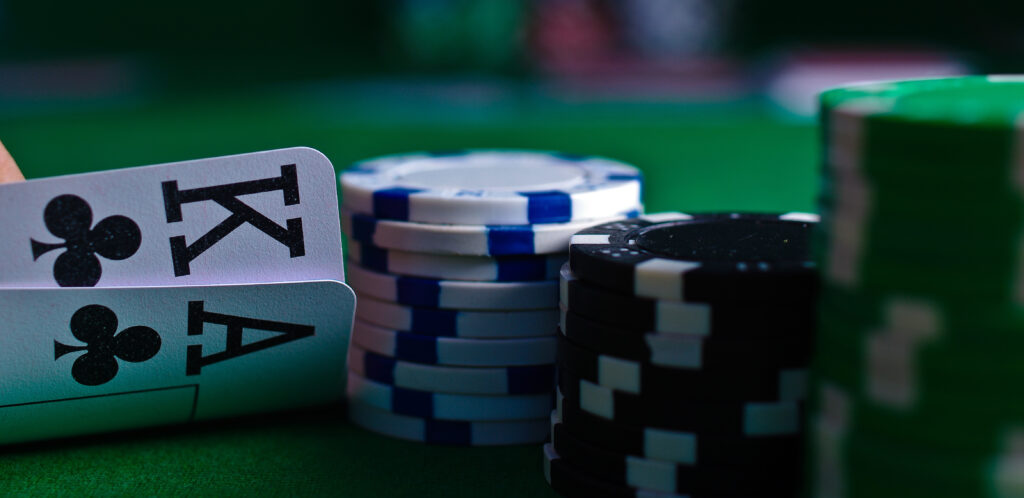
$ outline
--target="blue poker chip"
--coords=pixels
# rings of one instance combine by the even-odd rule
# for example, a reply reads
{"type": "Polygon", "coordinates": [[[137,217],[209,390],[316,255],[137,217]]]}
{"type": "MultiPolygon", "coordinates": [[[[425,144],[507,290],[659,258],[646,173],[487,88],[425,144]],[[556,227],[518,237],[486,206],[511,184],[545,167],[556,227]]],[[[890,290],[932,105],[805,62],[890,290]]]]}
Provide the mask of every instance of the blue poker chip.
{"type": "Polygon", "coordinates": [[[536,281],[558,279],[558,269],[567,259],[564,253],[541,255],[485,256],[467,256],[436,254],[380,248],[350,240],[349,245],[349,258],[364,267],[377,272],[436,279],[480,281],[536,281]]]}
{"type": "Polygon", "coordinates": [[[550,223],[523,225],[483,225],[437,224],[380,219],[367,214],[342,209],[342,228],[351,240],[381,248],[440,254],[487,256],[521,255],[563,253],[567,250],[570,238],[574,233],[591,226],[639,216],[643,209],[638,204],[634,209],[611,217],[562,223],[550,223]]]}
{"type": "Polygon", "coordinates": [[[481,395],[446,393],[440,393],[404,388],[370,380],[354,372],[348,371],[346,395],[350,401],[366,404],[402,415],[444,420],[480,421],[525,420],[542,418],[551,412],[553,405],[553,399],[550,393],[511,395],[481,395]]]}
{"type": "Polygon", "coordinates": [[[553,280],[517,282],[483,282],[459,280],[446,280],[404,276],[372,271],[349,261],[346,274],[348,283],[362,294],[378,299],[412,307],[472,310],[513,310],[550,309],[557,306],[558,296],[558,282],[553,280]]]}
{"type": "Polygon", "coordinates": [[[549,422],[546,418],[531,420],[491,422],[480,422],[439,420],[401,415],[362,403],[350,402],[348,406],[349,419],[356,425],[368,430],[391,437],[433,444],[465,446],[474,446],[536,444],[544,441],[548,433],[549,422]]]}
{"type": "Polygon", "coordinates": [[[348,358],[348,369],[370,380],[403,388],[440,393],[503,395],[508,394],[551,394],[555,384],[555,365],[537,365],[502,367],[467,367],[431,365],[398,360],[391,357],[367,351],[353,342],[349,347],[348,358]]]}
{"type": "Polygon", "coordinates": [[[450,153],[424,153],[387,156],[358,163],[340,175],[343,205],[352,211],[370,214],[376,218],[418,222],[478,225],[522,225],[542,223],[561,223],[610,217],[636,209],[641,203],[642,175],[635,167],[605,158],[577,156],[546,152],[506,150],[476,150],[450,153]]]}
{"type": "Polygon", "coordinates": [[[548,365],[554,363],[557,340],[554,336],[500,339],[472,339],[440,337],[386,329],[358,319],[354,323],[351,338],[352,342],[370,351],[397,359],[424,364],[434,364],[460,366],[499,366],[548,365]]]}
{"type": "Polygon", "coordinates": [[[558,320],[558,308],[531,310],[497,311],[457,310],[411,307],[371,298],[360,292],[356,292],[359,299],[356,311],[357,317],[367,322],[386,328],[429,335],[454,337],[499,338],[551,336],[555,333],[558,320]]]}

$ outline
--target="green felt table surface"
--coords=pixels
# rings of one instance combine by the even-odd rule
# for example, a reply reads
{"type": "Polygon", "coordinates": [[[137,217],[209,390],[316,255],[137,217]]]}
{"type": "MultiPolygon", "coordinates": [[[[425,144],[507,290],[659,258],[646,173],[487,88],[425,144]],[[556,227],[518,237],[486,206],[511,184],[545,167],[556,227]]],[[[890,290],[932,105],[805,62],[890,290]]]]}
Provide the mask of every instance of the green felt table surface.
{"type": "MultiPolygon", "coordinates": [[[[326,85],[212,95],[132,98],[86,105],[62,105],[0,113],[0,135],[29,179],[301,145],[319,148],[339,170],[352,161],[376,155],[408,151],[495,147],[533,148],[609,156],[639,165],[646,175],[646,211],[811,211],[817,186],[815,127],[778,121],[754,102],[714,106],[575,103],[533,98],[423,103],[397,92],[378,96],[362,87],[341,86],[337,91],[326,85]]],[[[540,445],[491,448],[459,448],[425,445],[379,436],[348,424],[340,401],[336,406],[210,422],[0,448],[0,495],[100,495],[335,496],[554,497],[543,478],[540,445]]]]}

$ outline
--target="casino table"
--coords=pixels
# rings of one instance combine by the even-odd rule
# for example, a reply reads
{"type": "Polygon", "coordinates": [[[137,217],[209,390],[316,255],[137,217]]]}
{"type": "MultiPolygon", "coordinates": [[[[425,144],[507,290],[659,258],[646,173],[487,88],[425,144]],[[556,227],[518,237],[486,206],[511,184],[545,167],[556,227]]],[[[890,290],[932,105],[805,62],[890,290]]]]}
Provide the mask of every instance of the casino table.
{"type": "MultiPolygon", "coordinates": [[[[7,109],[0,107],[0,135],[29,179],[302,145],[322,150],[339,171],[354,160],[395,152],[490,147],[531,148],[610,156],[639,166],[647,176],[644,197],[647,211],[811,211],[817,186],[815,126],[777,118],[755,99],[715,104],[612,102],[585,102],[541,96],[532,91],[452,92],[437,98],[416,98],[416,92],[374,91],[372,85],[284,85],[266,90],[178,95],[141,95],[82,103],[59,102],[7,109]]],[[[0,448],[0,495],[132,495],[445,496],[554,496],[543,479],[541,445],[483,448],[431,446],[379,436],[348,424],[341,398],[336,405],[294,411],[0,448]]]]}

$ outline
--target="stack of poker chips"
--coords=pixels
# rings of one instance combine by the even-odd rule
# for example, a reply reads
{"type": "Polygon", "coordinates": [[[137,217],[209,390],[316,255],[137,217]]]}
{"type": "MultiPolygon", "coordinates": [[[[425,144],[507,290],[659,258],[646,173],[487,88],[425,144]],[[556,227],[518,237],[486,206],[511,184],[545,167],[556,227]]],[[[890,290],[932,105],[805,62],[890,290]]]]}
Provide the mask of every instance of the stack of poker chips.
{"type": "Polygon", "coordinates": [[[551,443],[544,447],[546,479],[558,493],[571,497],[680,496],[795,496],[802,485],[802,422],[812,344],[817,278],[810,256],[809,242],[816,215],[718,214],[693,215],[662,213],[591,227],[572,236],[569,263],[560,270],[561,317],[557,359],[557,408],[551,415],[551,443]]]}
{"type": "Polygon", "coordinates": [[[826,92],[822,97],[823,186],[819,258],[823,284],[817,354],[812,372],[811,443],[812,495],[821,497],[940,496],[976,497],[1021,496],[1024,490],[1024,405],[1018,392],[1024,380],[1024,287],[1022,225],[1024,220],[1021,117],[1024,106],[1024,77],[994,76],[888,82],[854,86],[826,92]]]}
{"type": "Polygon", "coordinates": [[[347,390],[350,420],[361,427],[390,436],[431,443],[477,445],[540,443],[545,439],[553,400],[559,269],[566,260],[569,237],[582,228],[640,212],[641,177],[636,168],[607,159],[522,151],[473,151],[456,153],[389,156],[359,163],[340,175],[343,199],[342,223],[349,240],[348,280],[359,296],[349,352],[347,390]]]}

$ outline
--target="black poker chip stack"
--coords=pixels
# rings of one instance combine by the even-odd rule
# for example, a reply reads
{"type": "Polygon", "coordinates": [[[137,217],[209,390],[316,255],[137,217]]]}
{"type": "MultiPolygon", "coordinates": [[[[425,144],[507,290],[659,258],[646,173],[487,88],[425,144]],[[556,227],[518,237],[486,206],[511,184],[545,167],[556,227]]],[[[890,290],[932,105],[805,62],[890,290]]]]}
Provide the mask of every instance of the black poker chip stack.
{"type": "Polygon", "coordinates": [[[808,214],[703,214],[662,213],[591,227],[572,236],[569,262],[561,269],[561,317],[557,359],[558,380],[557,409],[551,413],[551,442],[544,447],[546,477],[554,489],[564,496],[795,496],[802,485],[803,422],[815,319],[817,272],[810,261],[809,234],[818,217],[808,214]]]}

